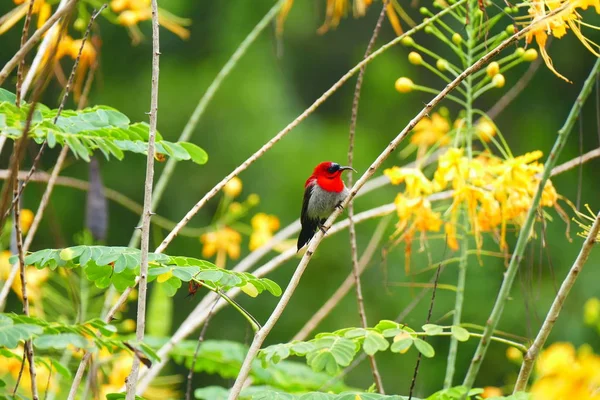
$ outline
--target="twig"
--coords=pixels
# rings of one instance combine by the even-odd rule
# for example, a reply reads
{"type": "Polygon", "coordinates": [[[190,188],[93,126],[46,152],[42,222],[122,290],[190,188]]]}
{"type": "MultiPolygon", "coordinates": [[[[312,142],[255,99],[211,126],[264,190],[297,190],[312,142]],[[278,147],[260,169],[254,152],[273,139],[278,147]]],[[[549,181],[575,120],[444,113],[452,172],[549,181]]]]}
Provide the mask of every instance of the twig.
{"type": "Polygon", "coordinates": [[[580,110],[591,91],[597,74],[600,69],[600,60],[597,60],[592,69],[562,128],[558,131],[558,136],[544,166],[544,171],[524,223],[521,228],[514,251],[507,270],[504,275],[504,279],[495,302],[492,312],[486,322],[484,333],[479,343],[466,375],[463,385],[467,387],[467,392],[472,387],[490,342],[490,338],[499,321],[516,275],[535,220],[536,213],[545,185],[575,123],[580,110]]]}
{"type": "MultiPolygon", "coordinates": [[[[188,141],[204,113],[208,105],[223,82],[252,44],[273,19],[277,14],[284,1],[278,0],[274,5],[245,38],[216,76],[198,103],[177,141],[179,142],[188,141]]],[[[173,158],[169,158],[154,189],[152,208],[156,209],[159,203],[176,166],[176,160],[173,158]]],[[[135,229],[129,247],[137,247],[141,232],[135,229]]],[[[141,219],[138,225],[141,225],[141,219]]]]}
{"type": "MultiPolygon", "coordinates": [[[[143,211],[143,205],[138,203],[114,189],[108,188],[104,188],[104,195],[107,199],[111,200],[138,215],[142,215],[143,211]]],[[[83,191],[88,191],[90,187],[90,182],[71,177],[58,176],[55,182],[56,185],[77,189],[83,191]]],[[[158,215],[153,215],[151,223],[164,229],[171,229],[175,226],[175,222],[158,215]]],[[[30,182],[48,182],[51,175],[45,172],[37,171],[30,177],[30,182]]],[[[197,237],[205,231],[203,228],[185,227],[181,234],[186,236],[197,237]]],[[[7,170],[0,170],[0,180],[7,179],[9,174],[7,170]]],[[[29,171],[21,171],[19,174],[19,180],[25,179],[29,171]]]]}
{"type": "Polygon", "coordinates": [[[301,114],[251,156],[235,169],[215,186],[201,199],[197,202],[178,224],[175,229],[170,232],[155,252],[162,252],[177,235],[180,229],[187,224],[196,213],[225,186],[226,183],[246,169],[284,137],[294,128],[311,114],[357,72],[362,66],[367,64],[390,48],[401,41],[404,37],[409,36],[422,29],[426,26],[450,12],[465,1],[461,0],[403,34],[394,39],[381,47],[351,69],[343,76],[329,89],[301,114]]]}
{"type": "MultiPolygon", "coordinates": [[[[150,125],[148,142],[146,175],[144,189],[144,211],[142,217],[141,262],[139,280],[136,339],[139,343],[144,339],[147,285],[150,221],[152,214],[152,194],[154,170],[155,140],[157,127],[159,74],[159,64],[160,52],[158,10],[158,0],[151,0],[152,16],[152,69],[151,102],[149,120],[150,125]]],[[[126,400],[135,400],[140,363],[140,359],[136,356],[133,360],[131,372],[126,381],[126,400]]]]}
{"type": "MultiPolygon", "coordinates": [[[[434,304],[435,300],[436,291],[440,273],[442,266],[442,262],[438,266],[433,284],[432,295],[427,317],[426,324],[429,324],[432,314],[434,304]]],[[[420,363],[422,356],[423,355],[419,352],[416,363],[414,373],[413,375],[409,392],[409,400],[412,400],[413,391],[416,383],[416,379],[418,374],[420,363]]],[[[422,340],[426,340],[425,336],[422,340]]]]}
{"type": "MultiPolygon", "coordinates": [[[[18,260],[20,274],[23,305],[23,312],[28,318],[30,315],[28,293],[27,293],[26,270],[26,265],[24,259],[23,242],[22,233],[20,225],[20,202],[16,202],[13,207],[14,213],[14,228],[16,233],[16,237],[18,260]]],[[[36,374],[34,358],[34,351],[31,339],[25,341],[24,349],[29,367],[29,371],[31,382],[31,391],[33,400],[38,400],[38,395],[36,379],[36,374]]],[[[13,185],[13,195],[16,197],[18,193],[18,185],[15,174],[15,179],[13,185]]],[[[18,169],[18,160],[17,162],[17,171],[18,169]]]]}
{"type": "Polygon", "coordinates": [[[524,356],[522,366],[515,385],[514,392],[526,390],[525,389],[535,361],[539,352],[544,345],[558,318],[566,299],[578,276],[586,262],[597,239],[600,228],[600,213],[598,213],[588,235],[583,244],[579,254],[564,280],[540,329],[533,343],[524,356]]]}
{"type": "MultiPolygon", "coordinates": [[[[362,291],[360,276],[360,270],[357,252],[357,248],[356,231],[353,219],[354,214],[353,201],[349,201],[348,206],[349,236],[351,253],[352,267],[352,274],[354,278],[359,316],[362,328],[366,329],[368,324],[362,291]]],[[[360,68],[354,92],[349,132],[348,166],[353,167],[355,136],[359,105],[362,86],[366,69],[366,64],[360,68]]],[[[389,0],[384,0],[382,9],[380,13],[363,58],[366,59],[370,54],[379,34],[389,0]]],[[[381,394],[385,394],[382,379],[374,355],[368,355],[373,377],[377,390],[381,394]]],[[[352,174],[348,174],[348,186],[352,187],[352,174]]]]}
{"type": "MultiPolygon", "coordinates": [[[[34,2],[37,0],[29,0],[29,5],[27,13],[25,19],[20,42],[20,47],[23,47],[27,39],[29,32],[30,23],[33,10],[34,2]]],[[[25,66],[25,59],[24,57],[19,63],[17,70],[16,96],[16,106],[20,108],[21,100],[21,94],[22,76],[23,70],[25,66]]]]}
{"type": "MultiPolygon", "coordinates": [[[[61,18],[67,14],[71,9],[71,7],[79,0],[70,0],[62,9],[60,8],[45,22],[17,52],[5,65],[0,72],[0,87],[12,71],[50,28],[61,18]]],[[[24,97],[28,86],[27,79],[23,82],[22,91],[22,96],[24,97]]],[[[33,69],[33,64],[30,71],[30,73],[33,69]]],[[[47,37],[51,40],[50,35],[47,37]]]]}
{"type": "MultiPolygon", "coordinates": [[[[304,325],[292,340],[305,340],[312,331],[320,324],[348,293],[355,283],[354,272],[351,272],[340,286],[323,305],[304,325]]],[[[390,221],[389,215],[381,220],[372,236],[370,241],[362,255],[359,261],[359,269],[358,273],[362,274],[368,265],[376,250],[390,221]]]]}
{"type": "MultiPolygon", "coordinates": [[[[64,108],[72,87],[73,82],[80,60],[83,50],[94,22],[97,17],[107,6],[107,4],[103,4],[101,8],[97,12],[93,13],[91,17],[84,35],[70,74],[63,93],[55,118],[53,119],[53,123],[56,124],[64,108]]],[[[28,183],[36,169],[47,144],[47,140],[44,140],[33,162],[29,172],[23,181],[17,197],[12,202],[18,201],[28,183]]],[[[48,63],[53,62],[50,59],[48,63]]]]}
{"type": "Polygon", "coordinates": [[[202,328],[194,354],[190,368],[187,378],[186,400],[192,400],[192,382],[194,370],[200,347],[204,339],[205,334],[213,314],[214,309],[219,299],[217,299],[213,304],[211,308],[208,313],[206,320],[202,328]]]}
{"type": "MultiPolygon", "coordinates": [[[[349,195],[342,203],[342,207],[346,207],[358,191],[397,147],[400,143],[423,117],[467,77],[479,69],[514,41],[522,37],[538,24],[527,26],[504,41],[494,49],[482,57],[466,69],[451,82],[422,109],[390,143],[373,162],[369,168],[356,183],[350,191],[349,195]]],[[[275,309],[263,327],[257,333],[250,347],[239,374],[229,394],[229,400],[236,400],[250,371],[252,363],[262,344],[286,307],[316,249],[322,240],[323,233],[320,229],[311,241],[309,246],[275,309]]],[[[327,230],[339,215],[342,210],[336,209],[327,220],[323,229],[327,230]]],[[[549,13],[538,21],[543,21],[548,18],[563,10],[566,6],[562,6],[549,13]]],[[[459,1],[452,6],[445,9],[447,11],[463,3],[459,1]]]]}
{"type": "Polygon", "coordinates": [[[27,347],[24,347],[22,359],[21,358],[21,363],[17,377],[13,391],[12,395],[14,399],[16,396],[17,390],[18,390],[24,369],[25,363],[26,361],[27,347]]]}

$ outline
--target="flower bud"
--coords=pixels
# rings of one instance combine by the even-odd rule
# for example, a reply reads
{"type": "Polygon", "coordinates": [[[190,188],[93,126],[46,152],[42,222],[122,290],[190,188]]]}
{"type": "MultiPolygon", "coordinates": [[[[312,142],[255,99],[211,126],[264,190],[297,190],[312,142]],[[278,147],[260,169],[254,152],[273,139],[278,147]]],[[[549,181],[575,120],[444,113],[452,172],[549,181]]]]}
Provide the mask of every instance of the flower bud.
{"type": "Polygon", "coordinates": [[[433,32],[433,28],[431,26],[427,26],[424,28],[424,32],[427,34],[432,34],[433,32]]]}
{"type": "Polygon", "coordinates": [[[452,42],[456,45],[460,45],[462,42],[462,38],[460,34],[458,33],[454,33],[452,37],[452,42]]]}
{"type": "Polygon", "coordinates": [[[486,72],[489,77],[492,78],[499,73],[500,69],[499,63],[494,61],[489,64],[486,69],[486,72]]]}
{"type": "Polygon", "coordinates": [[[408,93],[412,91],[414,87],[414,85],[413,81],[408,78],[404,77],[400,77],[402,78],[397,79],[395,83],[395,88],[398,92],[403,93],[408,93]]]}
{"type": "Polygon", "coordinates": [[[508,25],[505,30],[509,35],[513,35],[516,31],[515,26],[511,24],[512,25],[508,25]]]}
{"type": "Polygon", "coordinates": [[[257,194],[254,193],[249,195],[246,201],[249,206],[255,206],[259,204],[260,202],[260,198],[258,194],[257,194]]]}
{"type": "Polygon", "coordinates": [[[419,10],[419,12],[423,15],[427,15],[429,14],[429,10],[425,7],[421,7],[419,10]]]}
{"type": "Polygon", "coordinates": [[[411,64],[417,65],[421,65],[423,61],[422,57],[419,53],[415,52],[410,52],[408,56],[408,59],[411,64]]]}
{"type": "Polygon", "coordinates": [[[532,48],[525,51],[522,57],[524,58],[522,59],[528,62],[531,62],[537,59],[538,55],[537,51],[536,50],[532,48]]]}
{"type": "Polygon", "coordinates": [[[505,84],[505,77],[501,74],[499,73],[493,77],[492,82],[495,87],[500,88],[504,86],[505,84]]]}
{"type": "Polygon", "coordinates": [[[415,43],[411,36],[405,36],[401,41],[402,45],[407,46],[405,47],[410,47],[414,45],[415,43]]]}
{"type": "Polygon", "coordinates": [[[444,59],[438,59],[436,63],[436,67],[441,71],[443,72],[447,70],[448,68],[448,62],[444,59]]]}
{"type": "Polygon", "coordinates": [[[525,51],[525,49],[521,47],[520,47],[516,49],[514,54],[520,57],[522,57],[524,55],[525,51]]]}
{"type": "Polygon", "coordinates": [[[226,184],[223,189],[224,193],[228,196],[232,198],[236,197],[241,193],[242,189],[242,182],[239,177],[234,177],[228,182],[226,184]]]}

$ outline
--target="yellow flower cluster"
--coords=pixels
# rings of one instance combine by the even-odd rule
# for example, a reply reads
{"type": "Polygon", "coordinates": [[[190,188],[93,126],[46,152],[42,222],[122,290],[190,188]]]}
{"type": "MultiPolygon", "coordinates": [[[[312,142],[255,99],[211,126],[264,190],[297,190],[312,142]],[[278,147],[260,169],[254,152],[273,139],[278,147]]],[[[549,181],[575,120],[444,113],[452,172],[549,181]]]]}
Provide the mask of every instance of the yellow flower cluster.
{"type": "MultiPolygon", "coordinates": [[[[38,269],[32,265],[25,268],[25,276],[27,284],[28,298],[31,304],[31,308],[32,314],[42,315],[42,309],[41,305],[42,287],[49,277],[49,269],[38,269]]],[[[10,251],[2,251],[0,254],[0,281],[6,281],[10,274],[11,268],[12,266],[9,261],[11,255],[10,251]]],[[[14,293],[22,300],[22,294],[21,279],[19,274],[17,274],[13,282],[11,287],[14,293]]]]}
{"type": "MultiPolygon", "coordinates": [[[[8,356],[2,357],[2,361],[0,364],[0,375],[5,379],[11,377],[15,382],[19,377],[21,369],[23,350],[23,346],[18,346],[15,350],[5,349],[5,351],[10,352],[15,356],[8,356]]],[[[50,372],[50,362],[44,362],[42,363],[35,361],[36,371],[35,381],[39,391],[46,390],[46,386],[49,392],[57,392],[58,388],[54,381],[49,378],[56,376],[57,372],[54,368],[50,372]]],[[[26,397],[31,398],[31,377],[29,368],[25,367],[22,371],[22,375],[20,376],[20,380],[18,392],[26,397]]]]}
{"type": "MultiPolygon", "coordinates": [[[[540,180],[539,176],[544,166],[536,161],[543,155],[538,151],[505,160],[497,158],[489,153],[484,153],[473,159],[466,157],[463,149],[450,148],[438,159],[438,166],[431,181],[419,169],[394,167],[383,172],[393,184],[405,183],[405,190],[397,196],[395,201],[398,218],[397,234],[402,233],[402,240],[408,244],[415,232],[438,232],[443,223],[441,213],[433,211],[428,196],[451,188],[452,203],[449,209],[449,217],[444,223],[449,247],[458,250],[457,229],[460,210],[465,207],[472,233],[475,237],[478,249],[482,248],[482,232],[499,232],[500,246],[504,250],[507,225],[521,226],[528,211],[540,180]]],[[[545,207],[554,206],[558,196],[550,181],[543,190],[541,205],[545,207]]]]}
{"type": "Polygon", "coordinates": [[[539,47],[541,55],[547,66],[554,74],[568,82],[568,79],[556,71],[546,49],[547,40],[549,36],[553,36],[557,38],[561,38],[565,36],[568,29],[571,29],[576,36],[587,49],[599,58],[600,55],[596,49],[600,46],[584,36],[581,30],[582,25],[597,29],[597,27],[584,23],[578,9],[585,10],[592,5],[595,9],[596,13],[600,14],[600,2],[597,0],[545,0],[541,1],[531,1],[528,13],[532,24],[534,24],[534,28],[527,33],[525,42],[530,43],[534,38],[539,47]],[[542,20],[548,13],[561,8],[563,9],[549,19],[542,20]]]}
{"type": "MultiPolygon", "coordinates": [[[[23,0],[12,0],[18,6],[0,18],[0,35],[6,32],[27,14],[29,6],[29,1],[23,0]]],[[[47,21],[51,14],[51,5],[44,0],[35,0],[33,5],[32,14],[37,16],[37,30],[47,21]]]]}
{"type": "MultiPolygon", "coordinates": [[[[109,7],[118,15],[117,19],[118,23],[128,28],[134,43],[140,43],[142,36],[137,26],[137,23],[151,19],[151,0],[112,0],[109,7]]],[[[189,26],[191,21],[188,19],[181,18],[169,13],[163,9],[159,9],[159,24],[183,39],[189,38],[190,32],[182,26],[189,26]]]]}
{"type": "Polygon", "coordinates": [[[577,352],[571,343],[554,343],[542,352],[536,364],[536,379],[531,388],[531,394],[534,400],[561,400],[566,399],[589,400],[600,400],[600,356],[594,353],[588,345],[581,346],[577,352]]]}
{"type": "Polygon", "coordinates": [[[280,225],[279,219],[273,215],[268,215],[264,213],[258,213],[252,218],[251,223],[253,230],[250,239],[249,249],[253,251],[261,247],[269,241],[273,236],[273,232],[279,229],[280,225]]]}

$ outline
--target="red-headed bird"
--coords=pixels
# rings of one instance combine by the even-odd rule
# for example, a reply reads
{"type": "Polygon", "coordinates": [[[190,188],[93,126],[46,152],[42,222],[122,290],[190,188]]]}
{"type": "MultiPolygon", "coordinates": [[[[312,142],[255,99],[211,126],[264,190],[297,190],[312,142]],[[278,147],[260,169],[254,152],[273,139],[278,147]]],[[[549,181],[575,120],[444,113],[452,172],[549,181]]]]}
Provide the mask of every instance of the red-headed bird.
{"type": "Polygon", "coordinates": [[[341,178],[342,172],[346,170],[353,170],[353,167],[343,166],[333,162],[323,162],[316,166],[312,174],[305,183],[305,189],[301,214],[301,223],[302,227],[297,244],[297,249],[300,250],[314,235],[317,228],[322,229],[323,224],[336,207],[340,206],[342,201],[348,196],[349,192],[341,178]]]}

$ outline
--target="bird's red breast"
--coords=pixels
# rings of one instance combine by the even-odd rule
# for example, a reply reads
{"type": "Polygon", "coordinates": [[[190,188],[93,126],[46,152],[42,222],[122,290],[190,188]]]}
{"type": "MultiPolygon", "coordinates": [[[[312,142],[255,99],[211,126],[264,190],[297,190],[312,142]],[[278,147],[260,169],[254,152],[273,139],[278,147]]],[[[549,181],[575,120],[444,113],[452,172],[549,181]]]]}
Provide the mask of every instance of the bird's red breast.
{"type": "Polygon", "coordinates": [[[325,191],[340,193],[344,188],[344,184],[341,178],[342,170],[336,169],[335,172],[331,172],[331,166],[335,163],[329,162],[323,162],[316,166],[312,174],[305,183],[305,188],[315,183],[319,185],[325,191]]]}

